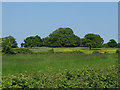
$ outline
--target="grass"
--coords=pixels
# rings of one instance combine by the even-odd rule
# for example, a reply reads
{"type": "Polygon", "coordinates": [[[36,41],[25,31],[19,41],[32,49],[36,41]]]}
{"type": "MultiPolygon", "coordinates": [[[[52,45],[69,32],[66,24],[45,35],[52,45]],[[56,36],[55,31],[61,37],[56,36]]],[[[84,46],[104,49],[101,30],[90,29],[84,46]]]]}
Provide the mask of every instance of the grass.
{"type": "MultiPolygon", "coordinates": [[[[117,49],[118,48],[92,48],[92,50],[88,50],[90,49],[87,47],[62,47],[58,48],[53,48],[54,49],[54,52],[66,52],[77,51],[81,51],[87,54],[91,54],[92,52],[96,50],[102,53],[106,52],[111,53],[115,53],[117,49]]],[[[34,53],[38,53],[41,52],[39,53],[43,52],[47,52],[52,49],[52,48],[48,47],[35,47],[31,48],[28,49],[32,50],[34,53]]]]}
{"type": "Polygon", "coordinates": [[[45,54],[40,54],[24,55],[3,55],[2,58],[2,75],[5,76],[9,75],[13,75],[17,73],[21,73],[26,71],[31,72],[31,71],[40,72],[38,71],[47,72],[58,72],[63,71],[67,69],[68,70],[75,70],[80,69],[85,66],[94,67],[92,68],[99,69],[104,69],[110,66],[115,65],[117,64],[118,60],[118,55],[116,54],[100,54],[96,55],[90,54],[82,54],[66,53],[51,53],[47,54],[47,53],[45,54]]]}
{"type": "Polygon", "coordinates": [[[117,88],[119,87],[118,80],[118,67],[115,66],[118,66],[118,55],[115,48],[100,48],[89,50],[90,49],[84,47],[66,48],[53,48],[54,50],[54,54],[52,48],[44,47],[40,47],[38,48],[30,48],[33,52],[33,54],[25,54],[7,55],[3,54],[2,57],[2,87],[5,88],[27,88],[25,89],[32,88],[96,88],[94,87],[101,88],[117,88]],[[101,53],[98,53],[90,54],[94,52],[94,51],[98,51],[101,53]],[[75,52],[77,51],[82,51],[80,52],[75,52]],[[104,54],[103,55],[104,52],[108,52],[104,54]],[[62,53],[57,53],[60,52],[62,53]]]}

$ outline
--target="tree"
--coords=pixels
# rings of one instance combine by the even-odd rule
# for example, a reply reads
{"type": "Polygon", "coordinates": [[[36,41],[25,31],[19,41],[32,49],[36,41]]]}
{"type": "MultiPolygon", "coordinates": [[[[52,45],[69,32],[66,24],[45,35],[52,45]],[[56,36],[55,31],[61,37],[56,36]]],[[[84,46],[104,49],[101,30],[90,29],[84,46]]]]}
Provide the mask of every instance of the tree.
{"type": "Polygon", "coordinates": [[[30,48],[35,47],[41,47],[42,45],[42,40],[37,34],[36,36],[32,36],[28,37],[24,40],[24,43],[21,43],[21,47],[32,47],[30,48]]]}
{"type": "Polygon", "coordinates": [[[3,38],[2,39],[2,52],[4,52],[6,54],[14,54],[13,49],[11,48],[16,48],[17,47],[17,43],[14,37],[10,36],[7,37],[3,38]]]}
{"type": "Polygon", "coordinates": [[[90,50],[93,46],[93,48],[97,48],[102,47],[103,42],[104,42],[103,38],[100,37],[100,35],[94,34],[86,34],[82,40],[82,46],[86,46],[90,48],[90,50]]]}
{"type": "Polygon", "coordinates": [[[3,47],[2,52],[4,52],[6,54],[14,54],[14,52],[12,48],[10,47],[12,46],[6,45],[7,46],[3,47]]]}
{"type": "Polygon", "coordinates": [[[110,39],[108,43],[107,43],[109,47],[117,47],[117,43],[114,39],[110,39]]]}
{"type": "Polygon", "coordinates": [[[48,46],[48,37],[44,37],[46,38],[42,38],[43,46],[48,46]]]}
{"type": "Polygon", "coordinates": [[[56,30],[50,34],[46,41],[48,44],[48,46],[53,47],[73,47],[81,45],[80,44],[80,38],[78,36],[74,35],[74,34],[72,30],[73,29],[67,28],[60,28],[56,30]]]}
{"type": "Polygon", "coordinates": [[[12,48],[16,48],[17,47],[17,43],[14,37],[10,36],[3,38],[2,41],[2,47],[5,47],[7,45],[11,47],[12,48]]]}
{"type": "Polygon", "coordinates": [[[117,47],[120,48],[120,43],[119,44],[118,42],[117,47]]]}
{"type": "Polygon", "coordinates": [[[107,48],[108,46],[108,44],[106,43],[102,45],[104,46],[102,47],[107,48]]]}

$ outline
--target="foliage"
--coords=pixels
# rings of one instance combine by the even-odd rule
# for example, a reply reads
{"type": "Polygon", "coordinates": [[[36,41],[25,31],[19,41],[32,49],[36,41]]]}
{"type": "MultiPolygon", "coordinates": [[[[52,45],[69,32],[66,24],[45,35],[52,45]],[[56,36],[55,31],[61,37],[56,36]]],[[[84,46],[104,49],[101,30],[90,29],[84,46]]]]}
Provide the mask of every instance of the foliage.
{"type": "Polygon", "coordinates": [[[118,42],[117,47],[120,48],[120,43],[119,44],[118,42]]]}
{"type": "Polygon", "coordinates": [[[12,48],[16,48],[17,47],[17,43],[14,37],[10,36],[3,38],[2,41],[2,46],[3,48],[7,46],[6,45],[10,46],[12,48]]]}
{"type": "Polygon", "coordinates": [[[120,53],[120,49],[118,49],[117,48],[116,53],[120,53]]]}
{"type": "Polygon", "coordinates": [[[48,37],[44,37],[46,38],[42,38],[43,46],[48,46],[48,37]]]}
{"type": "Polygon", "coordinates": [[[104,43],[102,47],[107,48],[108,48],[108,44],[106,42],[105,45],[104,43]]]}
{"type": "Polygon", "coordinates": [[[108,54],[107,50],[106,52],[105,50],[104,54],[108,54]]]}
{"type": "Polygon", "coordinates": [[[117,42],[113,39],[109,39],[111,40],[107,43],[109,47],[117,47],[117,42]]]}
{"type": "Polygon", "coordinates": [[[30,48],[35,47],[41,47],[42,45],[42,40],[37,34],[36,36],[32,36],[28,37],[24,40],[24,43],[21,43],[21,47],[32,47],[30,48]]]}
{"type": "Polygon", "coordinates": [[[99,69],[98,70],[93,68],[87,67],[87,66],[80,70],[71,70],[67,69],[58,73],[52,73],[34,72],[32,71],[28,73],[28,72],[18,74],[14,75],[4,76],[2,78],[2,87],[5,88],[22,88],[26,89],[31,88],[61,88],[59,89],[66,88],[70,88],[68,89],[77,88],[118,88],[120,86],[118,82],[118,68],[114,67],[116,66],[108,67],[108,68],[103,70],[99,69]]]}
{"type": "Polygon", "coordinates": [[[2,50],[2,52],[4,52],[6,54],[15,54],[13,50],[9,45],[5,45],[2,50]]]}
{"type": "Polygon", "coordinates": [[[102,47],[103,42],[104,42],[103,38],[100,37],[100,35],[94,34],[86,34],[82,40],[82,45],[84,46],[88,46],[91,50],[91,47],[96,48],[102,47]]]}
{"type": "Polygon", "coordinates": [[[100,54],[100,52],[98,51],[93,51],[92,54],[100,54]]]}
{"type": "Polygon", "coordinates": [[[68,28],[60,28],[56,30],[50,34],[48,38],[45,38],[48,40],[46,42],[48,43],[47,46],[52,47],[73,47],[81,45],[80,44],[80,38],[78,36],[74,35],[72,29],[68,28]]]}
{"type": "MultiPolygon", "coordinates": [[[[73,51],[72,51],[69,53],[76,54],[84,54],[84,52],[77,50],[73,51]]],[[[68,53],[68,52],[67,51],[67,53],[68,53]]]]}
{"type": "Polygon", "coordinates": [[[48,52],[53,53],[54,53],[54,49],[53,48],[48,51],[48,52]]]}
{"type": "Polygon", "coordinates": [[[17,47],[17,43],[14,37],[10,36],[3,38],[2,41],[2,52],[4,52],[6,54],[14,54],[13,49],[11,48],[16,48],[17,47]]]}
{"type": "Polygon", "coordinates": [[[16,48],[15,50],[14,48],[14,53],[17,54],[32,54],[32,51],[26,48],[16,48]]]}

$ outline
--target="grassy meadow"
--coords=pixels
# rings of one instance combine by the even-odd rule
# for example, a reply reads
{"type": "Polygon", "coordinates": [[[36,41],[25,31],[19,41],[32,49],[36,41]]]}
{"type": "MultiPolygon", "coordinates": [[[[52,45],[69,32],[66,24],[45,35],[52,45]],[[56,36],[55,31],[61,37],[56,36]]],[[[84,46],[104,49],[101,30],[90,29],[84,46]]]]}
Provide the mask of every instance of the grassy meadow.
{"type": "MultiPolygon", "coordinates": [[[[66,77],[66,72],[68,72],[69,71],[73,73],[71,75],[75,74],[75,72],[79,73],[81,76],[80,72],[82,72],[79,70],[83,70],[87,67],[89,68],[85,70],[88,70],[89,74],[92,74],[94,70],[94,72],[96,72],[95,76],[94,75],[92,76],[97,78],[93,80],[96,80],[101,81],[101,79],[98,79],[99,75],[99,74],[103,73],[103,77],[105,78],[107,77],[107,78],[111,77],[111,80],[113,80],[115,76],[116,77],[114,81],[117,82],[117,77],[116,71],[108,68],[112,67],[116,67],[118,63],[118,54],[115,53],[116,49],[112,48],[108,48],[94,49],[90,50],[87,48],[76,47],[74,48],[53,48],[54,52],[55,53],[46,53],[51,51],[51,48],[43,47],[39,48],[33,48],[29,49],[31,50],[35,53],[33,54],[27,54],[7,55],[3,55],[2,58],[2,74],[4,78],[3,81],[5,80],[12,83],[11,84],[7,85],[6,85],[4,81],[3,87],[18,87],[18,89],[20,85],[18,83],[14,85],[13,86],[13,82],[9,81],[8,77],[9,77],[16,79],[11,75],[15,75],[17,80],[18,79],[16,75],[20,75],[26,73],[26,71],[28,76],[29,76],[31,72],[36,73],[32,76],[41,78],[43,76],[35,76],[38,75],[36,74],[41,75],[46,73],[47,81],[48,83],[44,84],[44,85],[42,84],[40,88],[49,88],[51,82],[54,88],[63,87],[73,87],[76,85],[71,86],[67,83],[68,86],[65,86],[66,84],[62,84],[63,86],[59,86],[60,82],[59,84],[58,81],[56,81],[57,85],[55,86],[54,87],[53,82],[49,81],[49,80],[51,77],[48,77],[50,73],[54,75],[52,77],[55,77],[59,79],[62,78],[61,76],[56,77],[56,75],[60,74],[63,72],[64,72],[66,77]],[[101,53],[97,54],[92,54],[93,51],[98,51],[101,53]],[[71,51],[81,51],[80,53],[76,53],[71,51]],[[109,77],[107,76],[104,76],[104,74],[108,73],[109,77]],[[90,71],[90,73],[88,69],[93,69],[90,71]],[[103,70],[101,73],[100,70],[103,70]],[[113,75],[113,78],[110,76],[113,75]],[[41,71],[42,73],[42,74],[40,73],[41,71]],[[19,86],[14,86],[17,85],[19,86]],[[98,78],[97,76],[98,74],[98,78]],[[81,53],[82,52],[84,53],[81,53]],[[106,52],[108,53],[105,53],[106,52]]],[[[97,87],[96,84],[90,84],[90,86],[84,83],[80,86],[83,87],[97,87]],[[85,84],[86,86],[83,85],[85,84]],[[94,86],[91,86],[92,85],[94,86]]],[[[36,87],[43,82],[39,82],[38,83],[39,79],[35,85],[31,84],[33,83],[30,84],[34,86],[25,86],[27,87],[31,87],[35,88],[36,87]]],[[[115,84],[111,83],[113,84],[108,85],[109,88],[110,87],[117,87],[115,82],[115,84]]],[[[76,83],[78,87],[81,85],[76,82],[74,82],[70,81],[73,83],[76,83]]],[[[107,84],[101,84],[104,86],[99,86],[101,87],[105,87],[107,86],[107,84]]],[[[67,79],[65,79],[65,82],[71,82],[67,79]]],[[[75,81],[76,80],[74,76],[74,78],[73,81],[75,81]]],[[[84,78],[83,81],[80,81],[81,83],[84,82],[84,78]]],[[[109,79],[108,81],[105,83],[109,83],[109,79]]],[[[90,76],[86,76],[87,74],[85,76],[87,77],[91,77],[90,76]]],[[[53,81],[57,79],[52,79],[53,81]]],[[[22,78],[22,79],[19,80],[23,80],[23,76],[22,78]]],[[[46,79],[43,79],[44,82],[46,79]]],[[[80,77],[82,78],[84,75],[80,77]]],[[[11,80],[15,81],[13,79],[11,80]]],[[[77,79],[80,80],[82,79],[77,79]]],[[[21,76],[19,77],[21,78],[21,76]]],[[[87,81],[89,81],[88,79],[87,81]]],[[[103,80],[102,82],[104,82],[103,80]]],[[[22,85],[21,87],[23,87],[22,85]]]]}

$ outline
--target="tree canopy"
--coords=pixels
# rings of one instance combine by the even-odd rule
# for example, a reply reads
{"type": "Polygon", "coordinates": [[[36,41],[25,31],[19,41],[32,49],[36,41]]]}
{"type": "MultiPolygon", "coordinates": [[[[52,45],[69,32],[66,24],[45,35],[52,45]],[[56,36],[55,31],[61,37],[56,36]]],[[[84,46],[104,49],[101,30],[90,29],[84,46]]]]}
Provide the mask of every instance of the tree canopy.
{"type": "Polygon", "coordinates": [[[10,36],[7,37],[3,38],[2,39],[2,52],[6,53],[7,54],[12,54],[13,53],[12,48],[16,48],[17,47],[17,43],[14,37],[10,36]]]}
{"type": "Polygon", "coordinates": [[[71,30],[73,29],[67,28],[60,28],[56,30],[50,34],[48,38],[46,38],[47,40],[46,39],[47,45],[47,46],[52,47],[73,47],[81,45],[80,44],[80,38],[78,36],[74,35],[73,31],[71,30]]]}
{"type": "Polygon", "coordinates": [[[110,39],[108,43],[107,43],[109,47],[117,47],[117,43],[114,39],[110,39]]]}
{"type": "Polygon", "coordinates": [[[100,37],[100,35],[94,34],[86,34],[82,40],[82,45],[84,46],[88,46],[91,50],[91,47],[96,48],[102,47],[103,42],[104,42],[103,38],[100,37]]]}
{"type": "Polygon", "coordinates": [[[32,36],[28,37],[24,40],[24,43],[21,43],[21,47],[32,47],[30,48],[35,47],[41,47],[42,45],[42,40],[37,34],[36,36],[32,36]]]}
{"type": "Polygon", "coordinates": [[[16,48],[17,47],[17,43],[14,37],[10,36],[3,38],[2,39],[2,47],[4,47],[8,45],[9,46],[12,48],[16,48]]]}

